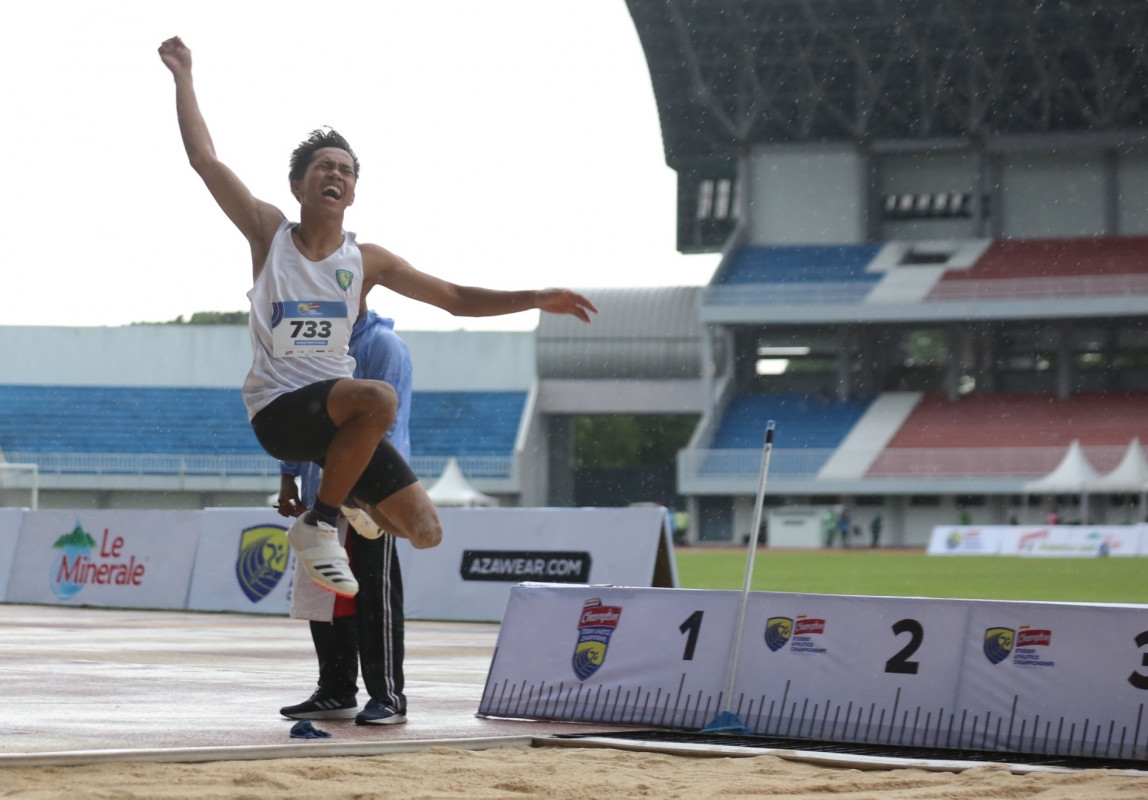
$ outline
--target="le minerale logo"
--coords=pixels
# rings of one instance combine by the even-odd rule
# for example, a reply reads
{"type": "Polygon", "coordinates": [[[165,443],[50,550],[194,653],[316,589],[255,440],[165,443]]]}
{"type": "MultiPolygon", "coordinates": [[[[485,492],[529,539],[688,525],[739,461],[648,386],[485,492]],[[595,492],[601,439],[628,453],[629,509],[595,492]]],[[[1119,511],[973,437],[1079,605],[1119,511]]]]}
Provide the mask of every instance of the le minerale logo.
{"type": "Polygon", "coordinates": [[[105,528],[99,543],[77,522],[72,532],[60,537],[52,546],[59,551],[52,564],[49,577],[51,590],[59,599],[68,599],[75,596],[86,585],[140,586],[146,569],[144,564],[137,562],[134,554],[124,558],[125,539],[119,536],[110,536],[110,530],[105,528]],[[93,551],[98,551],[98,555],[93,558],[93,551]]]}

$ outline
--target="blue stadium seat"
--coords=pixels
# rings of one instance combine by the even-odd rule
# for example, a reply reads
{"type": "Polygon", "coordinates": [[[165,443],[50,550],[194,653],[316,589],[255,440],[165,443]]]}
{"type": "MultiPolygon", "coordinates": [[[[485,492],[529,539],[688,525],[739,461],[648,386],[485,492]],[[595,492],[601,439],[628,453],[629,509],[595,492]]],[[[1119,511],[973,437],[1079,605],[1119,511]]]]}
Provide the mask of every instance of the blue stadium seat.
{"type": "Polygon", "coordinates": [[[11,452],[190,454],[213,455],[263,455],[262,450],[254,436],[238,389],[0,385],[0,449],[11,452]]]}
{"type": "Polygon", "coordinates": [[[872,399],[844,401],[824,400],[813,395],[797,394],[753,394],[734,397],[722,416],[711,445],[712,449],[758,449],[762,448],[765,425],[770,420],[776,421],[775,447],[779,449],[836,449],[872,403],[872,399]]]}
{"type": "Polygon", "coordinates": [[[737,249],[731,254],[714,281],[714,285],[769,284],[824,282],[844,282],[876,283],[882,276],[878,273],[869,273],[864,270],[881,248],[880,244],[841,245],[747,246],[737,249]]]}
{"type": "Polygon", "coordinates": [[[527,397],[526,392],[513,391],[454,392],[450,391],[422,391],[414,393],[412,400],[411,427],[412,453],[419,456],[508,456],[513,451],[527,397]]]}

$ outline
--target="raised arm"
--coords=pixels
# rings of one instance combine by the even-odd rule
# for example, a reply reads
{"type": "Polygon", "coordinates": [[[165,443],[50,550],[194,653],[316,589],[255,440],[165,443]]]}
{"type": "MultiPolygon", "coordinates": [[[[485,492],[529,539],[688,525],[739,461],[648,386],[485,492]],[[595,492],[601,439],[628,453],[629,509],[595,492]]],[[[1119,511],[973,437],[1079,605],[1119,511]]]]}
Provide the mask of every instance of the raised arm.
{"type": "Polygon", "coordinates": [[[190,50],[178,36],[164,41],[158,51],[161,59],[173,74],[176,87],[177,116],[184,147],[192,167],[199,174],[219,206],[251,244],[254,269],[256,275],[262,265],[272,238],[283,216],[277,208],[254,197],[234,172],[218,159],[213,142],[199,107],[192,77],[192,59],[190,50]]]}
{"type": "Polygon", "coordinates": [[[365,244],[360,246],[364,262],[364,295],[375,285],[384,286],[400,294],[441,308],[456,316],[480,317],[501,315],[536,309],[550,313],[574,315],[588,324],[591,320],[590,312],[597,313],[597,309],[586,297],[567,289],[553,289],[505,291],[453,284],[417,270],[405,260],[377,245],[365,244]]]}

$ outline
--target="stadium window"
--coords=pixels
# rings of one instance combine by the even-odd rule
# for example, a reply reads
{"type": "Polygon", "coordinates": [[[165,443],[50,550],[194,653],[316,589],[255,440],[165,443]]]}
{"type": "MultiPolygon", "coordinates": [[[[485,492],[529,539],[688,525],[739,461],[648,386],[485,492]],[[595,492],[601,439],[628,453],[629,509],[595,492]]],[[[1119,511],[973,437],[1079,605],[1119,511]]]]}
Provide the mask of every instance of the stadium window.
{"type": "Polygon", "coordinates": [[[717,181],[716,186],[716,194],[714,205],[713,215],[715,219],[727,219],[730,215],[731,193],[731,188],[732,182],[728,179],[722,179],[717,181]]]}
{"type": "Polygon", "coordinates": [[[971,197],[969,193],[955,192],[930,192],[926,193],[892,193],[884,195],[883,202],[884,217],[888,219],[950,219],[970,217],[972,212],[971,197]]]}
{"type": "Polygon", "coordinates": [[[986,505],[988,499],[983,495],[959,495],[955,497],[955,501],[958,507],[981,507],[986,505]]]}
{"type": "Polygon", "coordinates": [[[880,507],[885,505],[885,497],[880,495],[867,496],[863,495],[856,496],[853,504],[859,507],[880,507]]]}
{"type": "Polygon", "coordinates": [[[698,188],[697,219],[701,220],[710,219],[713,213],[714,195],[714,181],[709,179],[700,181],[698,188]]]}
{"type": "Polygon", "coordinates": [[[915,495],[910,497],[910,505],[917,507],[937,507],[941,505],[941,500],[940,496],[934,495],[915,495]]]}
{"type": "Polygon", "coordinates": [[[771,376],[782,375],[789,369],[792,358],[809,356],[812,349],[808,346],[783,346],[759,345],[757,349],[758,358],[755,363],[755,371],[757,376],[771,376]]]}
{"type": "Polygon", "coordinates": [[[757,376],[777,376],[785,373],[789,365],[789,359],[758,359],[755,364],[755,371],[757,376]]]}

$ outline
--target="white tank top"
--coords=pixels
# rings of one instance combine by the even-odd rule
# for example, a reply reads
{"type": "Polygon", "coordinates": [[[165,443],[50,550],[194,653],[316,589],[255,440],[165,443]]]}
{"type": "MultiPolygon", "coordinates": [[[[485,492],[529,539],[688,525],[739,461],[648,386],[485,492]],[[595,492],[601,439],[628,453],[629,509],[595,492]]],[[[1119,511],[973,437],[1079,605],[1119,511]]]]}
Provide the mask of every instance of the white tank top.
{"type": "Polygon", "coordinates": [[[352,376],[356,361],[348,354],[348,344],[358,312],[363,281],[362,257],[353,233],[345,232],[343,243],[335,253],[320,262],[311,262],[299,252],[292,238],[294,223],[284,220],[275,235],[262,271],[247,295],[250,301],[249,327],[253,354],[252,366],[243,385],[242,393],[250,419],[278,396],[319,381],[352,376]]]}

